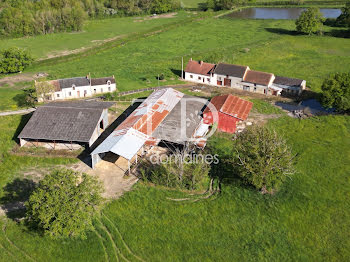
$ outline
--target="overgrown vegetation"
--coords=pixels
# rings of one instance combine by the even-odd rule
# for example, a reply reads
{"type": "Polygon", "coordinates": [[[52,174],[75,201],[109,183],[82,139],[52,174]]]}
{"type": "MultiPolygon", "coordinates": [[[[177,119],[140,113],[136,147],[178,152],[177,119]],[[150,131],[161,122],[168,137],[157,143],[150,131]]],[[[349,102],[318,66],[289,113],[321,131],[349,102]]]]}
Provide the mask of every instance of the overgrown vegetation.
{"type": "Polygon", "coordinates": [[[0,73],[15,73],[23,71],[24,69],[32,63],[33,59],[29,53],[28,51],[24,50],[14,47],[6,49],[0,51],[0,73]]]}
{"type": "Polygon", "coordinates": [[[89,175],[62,169],[54,171],[41,180],[38,186],[34,191],[26,203],[27,213],[27,221],[31,227],[35,227],[54,238],[71,237],[75,238],[77,237],[86,238],[86,230],[93,230],[92,219],[96,214],[102,202],[101,191],[102,193],[102,187],[99,181],[95,178],[89,175]]]}
{"type": "Polygon", "coordinates": [[[334,108],[341,112],[350,112],[350,73],[338,73],[330,75],[327,79],[325,79],[322,85],[322,104],[327,108],[334,108]]]}
{"type": "Polygon", "coordinates": [[[286,179],[294,173],[293,165],[294,157],[289,147],[284,139],[275,131],[262,126],[254,126],[246,129],[245,131],[238,135],[233,146],[234,148],[234,152],[232,158],[228,160],[231,163],[233,172],[244,180],[248,184],[252,185],[263,193],[273,193],[278,190],[286,179]]]}
{"type": "Polygon", "coordinates": [[[321,13],[319,8],[315,7],[311,7],[304,11],[303,11],[295,23],[296,25],[296,30],[301,33],[304,33],[310,35],[317,32],[320,32],[323,22],[324,21],[322,13],[321,13]]]}
{"type": "Polygon", "coordinates": [[[179,8],[179,3],[175,0],[119,0],[115,1],[107,0],[67,0],[63,1],[55,0],[45,0],[41,1],[25,0],[4,0],[0,5],[0,31],[2,35],[17,36],[21,36],[43,34],[66,31],[78,31],[82,29],[84,23],[88,17],[103,17],[113,15],[130,15],[148,13],[162,13],[171,11],[179,8]]]}

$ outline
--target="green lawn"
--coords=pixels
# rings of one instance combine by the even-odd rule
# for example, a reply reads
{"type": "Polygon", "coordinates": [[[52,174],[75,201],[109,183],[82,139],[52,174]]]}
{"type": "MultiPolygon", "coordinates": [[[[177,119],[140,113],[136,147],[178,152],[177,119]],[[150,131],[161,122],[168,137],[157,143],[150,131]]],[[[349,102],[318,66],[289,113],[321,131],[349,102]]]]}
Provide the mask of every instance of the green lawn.
{"type": "MultiPolygon", "coordinates": [[[[297,157],[297,172],[284,186],[280,192],[272,196],[264,196],[249,187],[242,185],[240,180],[234,178],[224,184],[221,194],[215,199],[203,200],[196,202],[173,202],[166,197],[183,197],[183,193],[152,187],[139,183],[132,192],[126,193],[121,199],[111,202],[102,212],[106,215],[95,221],[96,231],[89,234],[87,240],[68,240],[54,241],[32,232],[10,220],[0,222],[2,226],[7,225],[0,233],[0,259],[9,261],[30,260],[28,256],[37,261],[108,261],[117,261],[116,256],[121,260],[123,256],[130,261],[137,261],[136,255],[147,261],[276,261],[346,261],[350,259],[350,205],[348,199],[350,192],[350,181],[348,175],[350,171],[350,118],[346,116],[328,116],[301,120],[284,117],[269,122],[270,126],[276,128],[287,140],[297,157]]],[[[12,144],[11,138],[20,117],[1,118],[0,127],[2,135],[2,152],[12,144]]],[[[219,148],[222,155],[228,155],[232,149],[230,140],[225,136],[218,135],[210,142],[219,148]]],[[[5,164],[10,162],[19,169],[37,165],[39,162],[22,164],[22,159],[5,156],[5,164]]],[[[11,181],[15,172],[13,167],[5,172],[6,181],[11,181]]],[[[4,186],[4,168],[1,177],[4,186]]]]}
{"type": "Polygon", "coordinates": [[[43,58],[49,55],[56,55],[66,51],[74,50],[84,47],[90,47],[100,43],[104,40],[118,37],[124,37],[131,33],[136,33],[150,30],[157,27],[181,21],[194,14],[182,11],[175,16],[170,18],[149,19],[149,16],[141,17],[130,17],[95,20],[88,20],[81,32],[65,33],[61,33],[11,39],[0,39],[0,49],[14,46],[27,49],[37,58],[43,58]]]}
{"type": "MultiPolygon", "coordinates": [[[[28,70],[33,71],[48,71],[51,78],[78,76],[91,72],[93,76],[115,75],[118,83],[118,89],[121,91],[158,85],[156,78],[157,74],[165,73],[166,81],[161,84],[170,84],[177,83],[177,79],[181,65],[181,57],[185,57],[185,61],[191,57],[213,62],[221,61],[245,65],[249,65],[252,69],[261,70],[285,76],[303,78],[313,90],[318,91],[323,80],[331,72],[347,72],[350,65],[350,39],[327,36],[314,36],[290,35],[290,30],[294,30],[295,26],[293,21],[281,20],[242,20],[206,18],[168,31],[129,42],[124,45],[102,52],[93,55],[82,57],[77,60],[45,65],[35,66],[28,70]]],[[[326,27],[326,31],[332,30],[326,27]]]]}

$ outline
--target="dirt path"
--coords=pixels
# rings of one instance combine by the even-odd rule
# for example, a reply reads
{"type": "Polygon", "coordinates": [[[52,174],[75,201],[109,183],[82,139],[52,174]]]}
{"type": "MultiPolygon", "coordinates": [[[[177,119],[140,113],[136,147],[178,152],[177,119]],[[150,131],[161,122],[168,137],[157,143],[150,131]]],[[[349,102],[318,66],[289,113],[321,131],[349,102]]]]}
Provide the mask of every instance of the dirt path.
{"type": "Polygon", "coordinates": [[[16,115],[21,114],[27,114],[32,112],[36,110],[36,108],[30,108],[26,109],[18,110],[14,111],[10,111],[0,112],[0,116],[16,115]]]}
{"type": "MultiPolygon", "coordinates": [[[[7,84],[11,86],[12,86],[16,83],[21,82],[32,81],[35,79],[39,78],[38,74],[28,73],[18,73],[20,74],[11,75],[0,79],[0,86],[7,84]]],[[[43,73],[43,76],[47,75],[43,73]]]]}

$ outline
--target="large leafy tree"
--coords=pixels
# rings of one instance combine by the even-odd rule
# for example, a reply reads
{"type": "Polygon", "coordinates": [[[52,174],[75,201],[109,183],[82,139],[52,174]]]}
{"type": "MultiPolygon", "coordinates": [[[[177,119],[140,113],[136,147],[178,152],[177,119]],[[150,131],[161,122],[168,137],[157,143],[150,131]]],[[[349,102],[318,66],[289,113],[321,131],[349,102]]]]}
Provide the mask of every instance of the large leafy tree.
{"type": "Polygon", "coordinates": [[[345,7],[344,7],[341,9],[342,11],[341,15],[336,19],[336,25],[341,26],[349,27],[350,29],[350,2],[348,2],[345,7]]]}
{"type": "Polygon", "coordinates": [[[101,193],[102,189],[101,185],[97,179],[86,174],[81,174],[68,170],[56,170],[45,177],[34,191],[26,203],[27,213],[27,219],[29,223],[54,238],[67,237],[86,237],[86,230],[93,229],[92,220],[93,216],[97,213],[102,201],[101,193]]]}
{"type": "Polygon", "coordinates": [[[32,63],[33,59],[29,53],[25,50],[20,49],[15,47],[3,50],[0,51],[0,73],[14,73],[19,72],[25,70],[23,69],[32,63]]]}
{"type": "Polygon", "coordinates": [[[295,23],[296,25],[296,30],[299,32],[311,35],[312,34],[320,31],[322,26],[323,20],[323,16],[319,9],[315,7],[311,7],[301,13],[301,14],[295,23]]]}
{"type": "Polygon", "coordinates": [[[231,159],[228,161],[232,166],[235,173],[242,178],[246,183],[251,185],[258,189],[263,193],[272,193],[279,189],[283,182],[294,172],[293,163],[293,155],[285,140],[278,135],[274,130],[259,126],[255,126],[247,129],[238,136],[234,144],[234,152],[231,159]]]}
{"type": "Polygon", "coordinates": [[[350,112],[350,73],[337,73],[331,75],[326,79],[324,81],[322,85],[322,105],[328,108],[334,108],[339,111],[343,111],[350,112]]]}

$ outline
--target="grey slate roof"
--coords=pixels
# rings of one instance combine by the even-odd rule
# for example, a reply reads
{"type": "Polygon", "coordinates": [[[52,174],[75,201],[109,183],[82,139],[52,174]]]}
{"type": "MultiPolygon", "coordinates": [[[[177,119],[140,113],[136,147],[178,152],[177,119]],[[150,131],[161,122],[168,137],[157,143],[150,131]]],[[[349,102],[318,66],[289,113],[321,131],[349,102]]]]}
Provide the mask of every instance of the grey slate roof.
{"type": "Polygon", "coordinates": [[[104,109],[108,107],[111,103],[102,106],[103,102],[82,102],[57,102],[42,106],[37,109],[22,131],[17,138],[40,140],[81,142],[88,143],[95,129],[98,124],[104,109]],[[90,108],[87,106],[91,103],[90,108]]]}
{"type": "Polygon", "coordinates": [[[290,86],[300,86],[302,84],[303,80],[294,78],[291,78],[279,76],[275,76],[275,79],[273,83],[276,84],[290,86]]]}
{"type": "Polygon", "coordinates": [[[103,85],[107,84],[107,81],[110,81],[112,85],[113,84],[116,83],[114,77],[106,77],[102,78],[92,78],[91,81],[91,85],[94,86],[99,85],[103,85]]]}
{"type": "Polygon", "coordinates": [[[176,105],[173,109],[162,122],[153,133],[152,136],[158,139],[164,140],[170,142],[179,143],[183,143],[187,138],[191,138],[200,123],[202,118],[201,116],[202,110],[205,106],[208,100],[201,98],[185,95],[176,105]],[[181,103],[185,103],[186,107],[186,112],[182,114],[182,107],[181,103]],[[185,126],[182,126],[182,121],[185,120],[185,126]],[[181,135],[183,131],[184,129],[185,134],[181,135]],[[193,98],[196,100],[188,100],[193,98]]]}
{"type": "Polygon", "coordinates": [[[247,66],[231,65],[232,64],[219,63],[216,67],[214,71],[214,73],[221,75],[227,75],[240,78],[243,78],[246,71],[248,67],[247,66]]]}
{"type": "Polygon", "coordinates": [[[74,85],[77,87],[82,86],[90,86],[90,82],[88,78],[86,77],[75,77],[73,78],[59,79],[58,81],[61,89],[67,88],[71,88],[73,84],[74,85]]]}
{"type": "Polygon", "coordinates": [[[90,109],[106,109],[110,107],[116,103],[114,102],[107,102],[91,101],[81,100],[79,101],[64,101],[52,102],[42,106],[43,107],[50,107],[67,108],[71,108],[90,109]]]}

